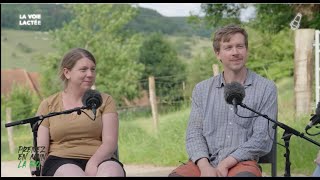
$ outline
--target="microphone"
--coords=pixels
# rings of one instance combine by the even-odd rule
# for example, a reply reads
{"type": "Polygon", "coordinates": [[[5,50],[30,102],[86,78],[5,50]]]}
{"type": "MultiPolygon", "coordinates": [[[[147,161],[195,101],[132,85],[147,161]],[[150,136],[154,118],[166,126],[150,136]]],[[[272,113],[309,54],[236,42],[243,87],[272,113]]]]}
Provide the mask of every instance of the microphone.
{"type": "Polygon", "coordinates": [[[232,82],[230,83],[226,83],[225,87],[224,88],[224,97],[226,101],[228,104],[232,104],[234,107],[234,111],[236,115],[237,113],[237,105],[241,104],[243,99],[245,96],[245,91],[244,86],[237,82],[232,82]]]}
{"type": "Polygon", "coordinates": [[[320,123],[320,102],[318,102],[316,110],[316,114],[314,114],[312,118],[311,118],[309,123],[305,128],[306,131],[312,127],[313,126],[320,123]]]}
{"type": "Polygon", "coordinates": [[[96,110],[101,106],[102,102],[102,98],[101,94],[97,91],[95,90],[89,89],[87,90],[86,90],[82,98],[82,102],[84,106],[86,106],[87,109],[91,109],[93,113],[94,117],[94,121],[96,117],[96,110]]]}

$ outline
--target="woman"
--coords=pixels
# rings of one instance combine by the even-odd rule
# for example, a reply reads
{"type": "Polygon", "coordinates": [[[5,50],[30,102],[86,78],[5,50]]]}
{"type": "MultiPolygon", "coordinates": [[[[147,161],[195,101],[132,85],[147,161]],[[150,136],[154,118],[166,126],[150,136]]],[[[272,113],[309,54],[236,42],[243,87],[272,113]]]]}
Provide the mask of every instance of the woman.
{"type": "MultiPolygon", "coordinates": [[[[38,129],[38,135],[37,142],[39,147],[44,145],[47,156],[48,155],[42,167],[42,176],[125,176],[125,171],[121,162],[117,160],[116,151],[117,153],[118,131],[119,123],[115,103],[113,99],[110,95],[102,93],[101,95],[103,100],[102,104],[97,110],[96,120],[93,120],[91,110],[85,110],[79,116],[76,111],[70,114],[65,114],[44,119],[38,129]]],[[[79,48],[75,48],[66,53],[61,62],[59,75],[64,84],[63,91],[54,94],[42,101],[38,109],[37,115],[45,115],[51,112],[59,112],[83,106],[82,99],[84,92],[92,87],[95,83],[96,71],[96,61],[93,55],[89,51],[79,48]]]]}

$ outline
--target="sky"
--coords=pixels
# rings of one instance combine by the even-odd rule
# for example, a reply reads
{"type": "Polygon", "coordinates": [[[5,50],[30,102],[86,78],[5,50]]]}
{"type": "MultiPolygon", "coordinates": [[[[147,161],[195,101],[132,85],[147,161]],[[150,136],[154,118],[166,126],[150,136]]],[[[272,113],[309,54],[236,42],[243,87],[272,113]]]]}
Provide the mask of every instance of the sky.
{"type": "MultiPolygon", "coordinates": [[[[174,17],[189,16],[191,11],[194,14],[199,14],[200,12],[200,7],[201,3],[138,3],[140,7],[149,8],[155,10],[161,14],[161,15],[169,17],[174,17]]],[[[246,20],[255,13],[253,8],[251,8],[242,12],[241,13],[241,20],[246,20]]]]}
{"type": "Polygon", "coordinates": [[[189,12],[191,11],[197,14],[200,12],[200,7],[201,3],[139,3],[140,8],[141,7],[153,9],[160,13],[161,15],[170,17],[183,16],[189,16],[190,14],[189,12]]]}

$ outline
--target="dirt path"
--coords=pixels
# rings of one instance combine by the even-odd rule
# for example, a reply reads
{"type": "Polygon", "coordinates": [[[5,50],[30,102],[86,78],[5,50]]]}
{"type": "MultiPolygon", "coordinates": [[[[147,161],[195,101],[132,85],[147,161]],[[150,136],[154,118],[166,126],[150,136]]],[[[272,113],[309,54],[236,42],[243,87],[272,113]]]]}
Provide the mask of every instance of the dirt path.
{"type": "MultiPolygon", "coordinates": [[[[176,167],[160,167],[149,165],[124,165],[127,175],[127,177],[135,177],[139,176],[144,177],[165,177],[176,167]]],[[[30,170],[28,164],[26,168],[18,168],[19,164],[19,161],[1,161],[1,177],[31,177],[30,170]]]]}

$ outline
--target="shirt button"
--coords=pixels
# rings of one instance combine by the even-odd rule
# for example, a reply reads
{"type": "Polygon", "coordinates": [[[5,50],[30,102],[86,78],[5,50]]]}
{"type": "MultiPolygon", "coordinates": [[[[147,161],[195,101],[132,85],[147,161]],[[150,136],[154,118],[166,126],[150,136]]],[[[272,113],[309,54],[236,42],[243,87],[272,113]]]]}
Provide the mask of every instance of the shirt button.
{"type": "Polygon", "coordinates": [[[232,122],[229,122],[230,125],[232,125],[232,122]]]}
{"type": "Polygon", "coordinates": [[[228,138],[230,138],[229,134],[227,137],[228,138]]]}
{"type": "Polygon", "coordinates": [[[233,108],[230,108],[230,110],[233,110],[233,108]]]}

